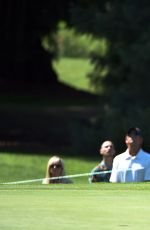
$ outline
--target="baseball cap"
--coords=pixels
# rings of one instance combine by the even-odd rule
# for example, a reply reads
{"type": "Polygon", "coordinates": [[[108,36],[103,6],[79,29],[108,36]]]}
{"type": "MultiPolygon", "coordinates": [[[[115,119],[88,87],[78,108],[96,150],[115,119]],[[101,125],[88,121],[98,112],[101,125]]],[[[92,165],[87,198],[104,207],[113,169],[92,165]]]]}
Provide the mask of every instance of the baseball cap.
{"type": "Polygon", "coordinates": [[[136,135],[137,136],[142,136],[142,133],[140,128],[136,127],[133,127],[129,128],[129,129],[127,133],[128,137],[129,136],[132,134],[136,135]]]}

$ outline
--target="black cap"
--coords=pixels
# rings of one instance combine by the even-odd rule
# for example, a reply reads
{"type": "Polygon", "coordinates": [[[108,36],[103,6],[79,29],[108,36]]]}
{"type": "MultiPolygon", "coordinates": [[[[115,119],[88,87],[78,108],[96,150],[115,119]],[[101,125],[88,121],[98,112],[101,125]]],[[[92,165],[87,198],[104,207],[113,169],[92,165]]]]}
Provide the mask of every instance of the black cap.
{"type": "Polygon", "coordinates": [[[133,134],[137,136],[142,136],[142,134],[140,128],[136,127],[132,127],[128,130],[127,134],[129,137],[132,133],[133,134]]]}

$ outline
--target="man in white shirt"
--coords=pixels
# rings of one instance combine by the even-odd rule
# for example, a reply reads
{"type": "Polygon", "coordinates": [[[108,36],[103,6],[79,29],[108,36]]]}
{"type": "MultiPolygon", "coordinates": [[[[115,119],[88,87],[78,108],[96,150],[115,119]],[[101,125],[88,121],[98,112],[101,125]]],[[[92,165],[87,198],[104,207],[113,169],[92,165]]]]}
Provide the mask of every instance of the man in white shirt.
{"type": "Polygon", "coordinates": [[[110,182],[137,182],[150,181],[150,154],[142,150],[143,139],[141,131],[138,127],[133,127],[128,130],[128,131],[125,137],[125,142],[127,146],[127,150],[123,153],[118,155],[114,158],[112,171],[110,179],[110,182]]]}

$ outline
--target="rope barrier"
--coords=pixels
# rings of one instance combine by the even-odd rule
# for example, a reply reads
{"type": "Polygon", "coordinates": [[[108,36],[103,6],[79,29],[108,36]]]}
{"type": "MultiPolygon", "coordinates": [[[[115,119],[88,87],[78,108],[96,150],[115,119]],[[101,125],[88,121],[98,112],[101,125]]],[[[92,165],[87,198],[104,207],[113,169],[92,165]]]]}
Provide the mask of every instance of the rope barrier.
{"type": "MultiPolygon", "coordinates": [[[[88,176],[97,175],[111,173],[111,170],[107,171],[96,172],[90,173],[84,173],[80,174],[68,175],[56,177],[47,178],[47,179],[52,180],[62,179],[67,178],[67,179],[70,178],[74,178],[88,176]]],[[[43,181],[45,178],[41,178],[39,179],[24,180],[20,181],[6,182],[0,183],[0,185],[4,185],[19,184],[31,183],[43,181]]]]}

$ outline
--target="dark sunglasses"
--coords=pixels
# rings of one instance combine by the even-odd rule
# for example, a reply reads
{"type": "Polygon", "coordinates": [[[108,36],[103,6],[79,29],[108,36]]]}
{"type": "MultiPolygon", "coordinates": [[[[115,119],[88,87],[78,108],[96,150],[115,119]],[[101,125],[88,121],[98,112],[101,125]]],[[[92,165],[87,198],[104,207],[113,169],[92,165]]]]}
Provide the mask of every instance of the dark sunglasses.
{"type": "Polygon", "coordinates": [[[63,166],[59,164],[54,164],[49,167],[51,168],[61,168],[63,166]]]}

